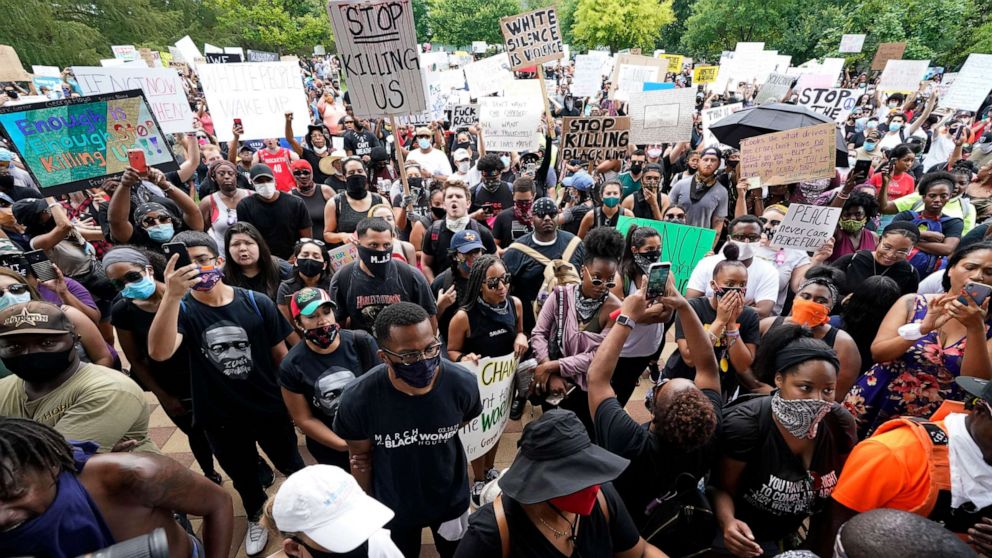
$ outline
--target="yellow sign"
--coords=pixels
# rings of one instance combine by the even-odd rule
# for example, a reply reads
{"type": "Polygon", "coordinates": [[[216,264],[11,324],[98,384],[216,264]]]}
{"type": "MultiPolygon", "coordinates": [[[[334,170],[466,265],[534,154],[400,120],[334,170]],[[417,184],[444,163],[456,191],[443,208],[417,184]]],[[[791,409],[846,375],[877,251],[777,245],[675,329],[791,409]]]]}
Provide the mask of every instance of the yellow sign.
{"type": "Polygon", "coordinates": [[[697,66],[693,72],[693,85],[702,84],[707,84],[715,82],[719,70],[719,66],[697,66]]]}
{"type": "Polygon", "coordinates": [[[667,72],[676,74],[681,72],[683,64],[684,57],[683,55],[669,54],[657,54],[658,58],[664,59],[668,61],[668,67],[667,72]]]}

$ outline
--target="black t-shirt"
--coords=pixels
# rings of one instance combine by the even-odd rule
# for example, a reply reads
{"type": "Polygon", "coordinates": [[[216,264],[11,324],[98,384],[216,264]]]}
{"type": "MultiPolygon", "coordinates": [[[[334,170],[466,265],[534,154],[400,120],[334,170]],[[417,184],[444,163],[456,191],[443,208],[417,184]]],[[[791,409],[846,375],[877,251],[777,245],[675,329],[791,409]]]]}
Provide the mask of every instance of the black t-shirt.
{"type": "Polygon", "coordinates": [[[314,182],[320,184],[324,183],[330,176],[320,170],[319,165],[322,157],[308,147],[303,147],[303,153],[301,158],[307,161],[312,166],[313,178],[314,182]]]}
{"type": "MultiPolygon", "coordinates": [[[[725,401],[730,401],[736,398],[740,383],[736,370],[729,356],[729,347],[722,342],[714,348],[721,371],[721,391],[725,401]]],[[[756,311],[749,307],[745,307],[736,322],[739,326],[740,337],[737,342],[749,343],[757,345],[760,341],[760,320],[756,311]]],[[[671,378],[684,378],[692,380],[695,376],[695,368],[687,365],[681,356],[680,352],[676,350],[669,359],[665,367],[665,376],[671,378]]],[[[699,318],[703,325],[707,327],[715,321],[717,313],[706,296],[687,300],[690,306],[699,318]]],[[[675,321],[675,340],[685,339],[680,319],[675,321]]]]}
{"type": "Polygon", "coordinates": [[[440,292],[444,289],[449,288],[454,284],[457,296],[456,301],[437,317],[439,333],[442,339],[446,342],[449,330],[450,322],[460,306],[457,302],[461,300],[461,294],[464,290],[467,284],[467,278],[463,278],[460,274],[455,274],[453,279],[452,277],[453,271],[449,268],[436,276],[430,287],[432,293],[434,294],[435,300],[440,298],[440,292]]]}
{"type": "MultiPolygon", "coordinates": [[[[616,490],[610,483],[601,485],[609,513],[609,520],[604,516],[598,501],[589,516],[580,518],[577,538],[572,556],[579,557],[610,557],[633,548],[639,541],[640,535],[616,490]]],[[[542,558],[563,556],[530,520],[520,504],[504,495],[502,501],[507,521],[509,537],[510,555],[516,558],[542,558]]],[[[455,558],[500,558],[502,554],[502,543],[492,504],[487,504],[470,516],[468,529],[455,554],[455,558]]]]}
{"type": "Polygon", "coordinates": [[[410,396],[399,391],[392,385],[385,365],[377,366],[347,388],[341,395],[333,430],[345,440],[370,440],[372,444],[372,495],[397,514],[387,528],[425,526],[459,517],[468,507],[469,497],[466,454],[457,433],[461,426],[479,415],[482,410],[478,384],[475,376],[457,364],[442,360],[439,373],[432,390],[423,396],[410,396]]]}
{"type": "Polygon", "coordinates": [[[842,294],[847,294],[852,292],[868,278],[877,275],[886,276],[896,281],[900,288],[901,294],[916,292],[919,285],[919,279],[917,271],[905,260],[891,266],[884,266],[876,262],[870,251],[862,250],[855,253],[843,256],[830,264],[846,273],[846,282],[842,290],[842,294]]]}
{"type": "MultiPolygon", "coordinates": [[[[290,297],[298,291],[306,287],[295,272],[291,277],[281,282],[278,288],[277,295],[274,300],[277,305],[290,305],[290,297]]],[[[326,277],[319,281],[316,286],[330,292],[331,276],[329,273],[326,277]]]]}
{"type": "Polygon", "coordinates": [[[301,237],[299,231],[313,226],[305,203],[299,197],[283,192],[272,202],[263,201],[259,195],[249,196],[239,202],[236,209],[238,221],[245,221],[254,225],[266,240],[272,254],[284,259],[291,258],[296,241],[301,237]]]}
{"type": "MultiPolygon", "coordinates": [[[[148,333],[155,315],[139,308],[130,299],[119,297],[114,300],[111,311],[111,324],[118,330],[127,331],[132,335],[134,344],[141,354],[141,358],[147,366],[152,377],[166,393],[181,400],[191,399],[190,376],[190,362],[187,353],[187,344],[185,340],[173,356],[165,362],[157,362],[148,356],[148,333]]],[[[141,386],[147,390],[149,386],[141,386]]]]}
{"type": "MultiPolygon", "coordinates": [[[[451,240],[455,233],[445,226],[445,221],[441,220],[432,225],[424,236],[422,249],[425,254],[433,257],[430,267],[432,271],[436,275],[449,268],[451,264],[448,252],[451,240]]],[[[492,233],[486,226],[478,224],[475,220],[470,220],[467,227],[479,233],[479,237],[487,252],[491,254],[496,252],[496,247],[492,233]]]]}
{"type": "Polygon", "coordinates": [[[534,231],[529,223],[525,224],[520,223],[515,217],[514,212],[514,207],[502,210],[495,220],[492,231],[494,238],[498,243],[500,247],[505,248],[515,241],[534,231]]]}
{"type": "Polygon", "coordinates": [[[726,457],[745,463],[734,497],[735,517],[749,526],[759,543],[781,539],[794,533],[806,518],[825,509],[848,454],[857,442],[855,422],[850,413],[837,404],[820,424],[815,441],[815,446],[809,470],[804,467],[800,457],[793,454],[773,418],[771,408],[771,396],[753,396],[724,408],[723,431],[720,447],[726,457]]]}
{"type": "MultiPolygon", "coordinates": [[[[543,282],[545,266],[522,252],[514,249],[505,251],[503,257],[503,265],[512,276],[511,289],[510,294],[519,298],[523,305],[523,320],[524,332],[528,334],[534,327],[536,318],[533,314],[532,304],[536,299],[543,282]]],[[[537,244],[534,240],[533,233],[526,235],[517,241],[532,248],[550,260],[557,259],[562,257],[569,243],[575,236],[559,229],[555,242],[550,245],[545,246],[537,244]]],[[[577,271],[581,267],[584,256],[584,247],[580,242],[570,260],[577,271]]]]}
{"type": "Polygon", "coordinates": [[[662,440],[648,429],[648,425],[638,425],[623,408],[615,397],[604,400],[596,410],[595,425],[597,443],[605,449],[631,461],[624,473],[613,482],[638,529],[642,528],[647,518],[645,510],[649,502],[667,492],[678,475],[686,471],[699,480],[707,475],[716,462],[720,430],[721,410],[723,402],[720,394],[709,389],[701,391],[712,403],[717,419],[717,430],[708,444],[690,452],[685,452],[662,440]]]}
{"type": "Polygon", "coordinates": [[[385,280],[371,276],[361,269],[358,262],[347,264],[336,272],[332,278],[330,286],[330,294],[337,306],[335,313],[338,323],[344,324],[346,319],[350,318],[349,329],[363,329],[371,333],[377,315],[384,307],[401,302],[411,302],[423,307],[431,315],[437,315],[436,303],[424,276],[409,265],[395,260],[390,261],[390,267],[385,280]]]}
{"type": "Polygon", "coordinates": [[[197,423],[205,425],[253,422],[262,423],[268,420],[283,419],[288,416],[277,383],[277,369],[271,355],[271,348],[285,339],[293,330],[271,300],[263,294],[234,287],[234,298],[231,303],[218,307],[207,306],[188,295],[184,297],[179,313],[178,330],[188,342],[194,406],[194,416],[197,423]]]}
{"type": "Polygon", "coordinates": [[[490,192],[481,184],[472,190],[472,202],[469,213],[473,213],[487,204],[492,206],[494,215],[508,208],[512,209],[514,205],[513,200],[513,195],[509,184],[503,181],[495,192],[490,192]]]}
{"type": "Polygon", "coordinates": [[[370,155],[373,148],[378,146],[379,143],[374,134],[366,130],[360,131],[349,131],[344,133],[344,149],[351,152],[356,156],[361,157],[366,155],[370,155]]]}

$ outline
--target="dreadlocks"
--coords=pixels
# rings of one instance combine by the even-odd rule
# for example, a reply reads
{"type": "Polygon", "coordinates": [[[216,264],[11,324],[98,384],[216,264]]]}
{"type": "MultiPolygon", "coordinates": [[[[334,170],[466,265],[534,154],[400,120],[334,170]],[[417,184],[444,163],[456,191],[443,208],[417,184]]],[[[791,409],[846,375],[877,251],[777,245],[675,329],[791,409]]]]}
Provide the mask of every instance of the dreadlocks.
{"type": "Polygon", "coordinates": [[[74,470],[75,465],[71,448],[60,433],[49,427],[34,421],[20,418],[0,418],[0,499],[8,499],[20,490],[23,480],[21,476],[26,469],[48,470],[53,471],[56,475],[65,470],[74,470]]]}
{"type": "Polygon", "coordinates": [[[485,254],[476,258],[471,268],[465,289],[461,294],[460,307],[467,312],[473,309],[482,293],[482,286],[485,281],[489,269],[492,265],[503,262],[497,256],[490,254],[485,254]]]}

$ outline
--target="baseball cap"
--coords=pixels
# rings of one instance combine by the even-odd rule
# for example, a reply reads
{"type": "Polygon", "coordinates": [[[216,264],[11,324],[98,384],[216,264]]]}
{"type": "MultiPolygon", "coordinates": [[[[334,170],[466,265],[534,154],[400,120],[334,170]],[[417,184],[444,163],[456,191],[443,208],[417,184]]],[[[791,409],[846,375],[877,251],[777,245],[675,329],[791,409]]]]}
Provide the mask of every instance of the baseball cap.
{"type": "Polygon", "coordinates": [[[66,315],[59,307],[47,302],[39,301],[31,301],[26,303],[16,304],[0,311],[0,337],[22,334],[63,334],[75,331],[74,327],[66,315]]]}
{"type": "Polygon", "coordinates": [[[470,155],[466,149],[458,149],[453,152],[452,159],[457,162],[470,159],[470,155]]]}
{"type": "Polygon", "coordinates": [[[340,468],[328,465],[313,465],[304,468],[289,476],[281,486],[274,498],[272,513],[277,528],[282,532],[302,533],[327,550],[337,553],[349,552],[366,541],[394,517],[394,512],[387,507],[365,494],[353,477],[340,468]]]}
{"type": "Polygon", "coordinates": [[[484,245],[481,243],[479,233],[470,229],[466,229],[455,234],[450,241],[450,248],[464,254],[479,249],[485,249],[484,245]]]}
{"type": "Polygon", "coordinates": [[[259,178],[263,177],[267,177],[274,180],[274,173],[268,165],[261,163],[257,163],[251,166],[250,173],[250,178],[253,183],[259,178]]]}
{"type": "Polygon", "coordinates": [[[257,152],[255,148],[248,144],[242,144],[239,149],[239,153],[247,151],[248,152],[253,153],[257,152]]]}
{"type": "Polygon", "coordinates": [[[992,404],[992,381],[970,376],[960,376],[955,378],[955,382],[965,391],[971,395],[982,399],[992,404]]]}
{"type": "Polygon", "coordinates": [[[417,127],[415,131],[415,136],[423,136],[421,135],[431,136],[432,134],[430,129],[426,127],[417,127]]]}
{"type": "Polygon", "coordinates": [[[319,288],[309,287],[297,291],[292,297],[290,303],[292,317],[295,318],[302,314],[303,315],[309,317],[321,306],[325,304],[329,304],[336,309],[336,305],[325,290],[319,288]]]}
{"type": "Polygon", "coordinates": [[[586,191],[593,186],[594,181],[590,175],[585,171],[578,171],[570,176],[563,179],[563,184],[567,187],[572,187],[580,191],[586,191]]]}

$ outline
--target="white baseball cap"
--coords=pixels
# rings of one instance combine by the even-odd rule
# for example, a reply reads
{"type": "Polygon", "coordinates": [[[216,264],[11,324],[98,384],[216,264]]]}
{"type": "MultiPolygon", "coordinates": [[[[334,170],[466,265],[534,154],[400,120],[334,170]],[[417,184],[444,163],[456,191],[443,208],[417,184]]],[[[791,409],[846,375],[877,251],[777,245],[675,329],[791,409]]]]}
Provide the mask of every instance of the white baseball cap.
{"type": "Polygon", "coordinates": [[[277,528],[284,532],[303,533],[322,547],[332,552],[343,553],[353,550],[366,541],[394,517],[394,512],[363,492],[353,477],[339,467],[327,465],[311,465],[289,476],[279,489],[274,499],[272,511],[277,528]]]}
{"type": "Polygon", "coordinates": [[[453,160],[457,162],[470,159],[471,157],[468,151],[464,148],[455,150],[452,156],[453,160]]]}

